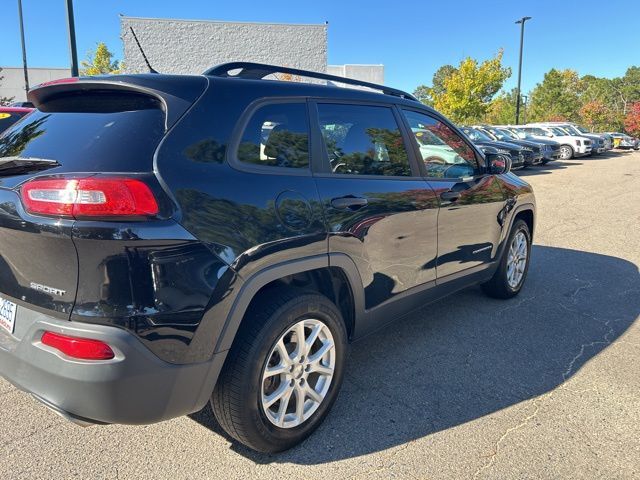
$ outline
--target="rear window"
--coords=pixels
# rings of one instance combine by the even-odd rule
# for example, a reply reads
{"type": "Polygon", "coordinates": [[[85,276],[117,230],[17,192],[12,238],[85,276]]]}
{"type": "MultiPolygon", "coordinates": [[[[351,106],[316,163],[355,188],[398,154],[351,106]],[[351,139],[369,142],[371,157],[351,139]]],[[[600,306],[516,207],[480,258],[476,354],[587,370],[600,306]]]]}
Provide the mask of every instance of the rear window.
{"type": "Polygon", "coordinates": [[[0,112],[0,133],[7,129],[15,123],[28,112],[0,112]]]}
{"type": "Polygon", "coordinates": [[[148,171],[152,168],[153,154],[164,133],[165,114],[156,100],[142,95],[100,93],[58,98],[41,106],[22,122],[0,134],[0,157],[41,158],[55,160],[63,166],[57,170],[82,172],[101,171],[111,172],[148,171]]]}

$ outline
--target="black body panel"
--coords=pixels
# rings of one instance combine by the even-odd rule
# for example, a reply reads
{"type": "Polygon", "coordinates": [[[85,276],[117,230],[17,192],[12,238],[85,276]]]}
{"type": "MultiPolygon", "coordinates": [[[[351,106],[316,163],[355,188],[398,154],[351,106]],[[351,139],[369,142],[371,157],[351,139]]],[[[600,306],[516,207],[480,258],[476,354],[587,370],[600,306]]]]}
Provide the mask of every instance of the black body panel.
{"type": "MultiPolygon", "coordinates": [[[[455,290],[449,280],[459,274],[477,280],[490,272],[515,206],[528,194],[524,186],[507,186],[510,176],[479,175],[465,182],[425,180],[415,152],[410,154],[415,175],[409,178],[368,178],[328,175],[318,163],[322,153],[313,122],[311,126],[309,169],[268,168],[241,163],[235,155],[242,127],[254,110],[265,102],[336,101],[410,107],[440,118],[438,114],[414,101],[370,92],[290,82],[217,78],[141,75],[92,79],[80,89],[88,95],[112,88],[155,96],[163,103],[168,129],[155,148],[152,161],[122,163],[118,173],[135,173],[149,185],[162,206],[159,218],[141,222],[57,221],[55,233],[68,251],[56,255],[72,272],[56,272],[42,282],[63,279],[79,287],[60,309],[75,321],[120,327],[134,333],[154,354],[173,364],[205,361],[229,348],[235,321],[256,292],[246,284],[276,266],[293,265],[300,270],[336,268],[345,273],[356,301],[355,339],[430,299],[455,290]],[[363,197],[369,204],[361,210],[335,209],[331,203],[339,197],[363,197]],[[459,190],[460,198],[450,203],[439,198],[441,192],[459,190]]],[[[41,103],[73,91],[71,84],[41,88],[33,95],[41,103]]],[[[14,189],[33,175],[0,179],[14,189]]],[[[77,162],[69,160],[68,169],[63,161],[56,174],[78,169],[77,162]]],[[[104,170],[103,164],[87,164],[86,172],[104,170]]],[[[15,192],[10,192],[15,209],[22,208],[15,192]]],[[[36,218],[51,230],[52,221],[36,218]]],[[[12,221],[21,222],[26,217],[23,211],[12,221]]],[[[461,288],[468,283],[462,279],[454,284],[461,288]]],[[[3,285],[0,293],[11,295],[3,285]]]]}
{"type": "Polygon", "coordinates": [[[76,251],[71,236],[72,220],[63,220],[28,215],[24,210],[18,194],[11,190],[0,188],[0,295],[11,300],[20,305],[29,305],[33,308],[49,312],[52,316],[68,319],[74,303],[78,276],[78,264],[76,251]],[[55,288],[55,293],[47,293],[43,287],[55,288]]]}

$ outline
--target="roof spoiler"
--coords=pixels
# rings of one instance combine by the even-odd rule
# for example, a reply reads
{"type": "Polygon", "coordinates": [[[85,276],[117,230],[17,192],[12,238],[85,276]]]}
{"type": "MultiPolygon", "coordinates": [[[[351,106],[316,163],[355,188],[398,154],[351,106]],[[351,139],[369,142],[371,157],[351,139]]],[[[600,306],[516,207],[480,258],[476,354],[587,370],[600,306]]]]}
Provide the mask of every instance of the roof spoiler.
{"type": "Polygon", "coordinates": [[[166,115],[166,128],[170,128],[202,94],[208,85],[207,77],[197,76],[163,75],[153,74],[143,74],[141,75],[115,75],[76,77],[55,80],[38,85],[29,91],[28,98],[36,108],[53,99],[72,94],[78,94],[101,91],[113,91],[130,92],[153,97],[159,100],[166,115]]]}

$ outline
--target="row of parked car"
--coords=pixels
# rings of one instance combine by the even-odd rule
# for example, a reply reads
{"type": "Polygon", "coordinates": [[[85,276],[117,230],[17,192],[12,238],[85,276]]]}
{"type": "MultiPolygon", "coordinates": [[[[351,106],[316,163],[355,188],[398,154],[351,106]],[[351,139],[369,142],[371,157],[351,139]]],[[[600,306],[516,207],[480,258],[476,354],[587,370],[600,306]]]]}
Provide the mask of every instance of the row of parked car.
{"type": "Polygon", "coordinates": [[[566,160],[583,156],[601,154],[613,148],[628,149],[640,149],[640,140],[618,132],[600,133],[592,133],[577,124],[565,122],[544,122],[521,125],[480,125],[464,126],[460,129],[468,136],[470,140],[486,153],[497,153],[510,156],[513,170],[535,165],[542,165],[557,159],[566,160]]]}

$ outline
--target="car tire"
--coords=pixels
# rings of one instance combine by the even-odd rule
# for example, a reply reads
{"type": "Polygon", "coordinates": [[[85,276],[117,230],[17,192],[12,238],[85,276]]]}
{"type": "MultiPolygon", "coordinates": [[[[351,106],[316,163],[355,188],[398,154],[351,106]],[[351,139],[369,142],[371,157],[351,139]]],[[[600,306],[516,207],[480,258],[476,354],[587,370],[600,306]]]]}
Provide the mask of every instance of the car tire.
{"type": "Polygon", "coordinates": [[[560,160],[568,160],[574,157],[574,152],[573,148],[569,145],[561,145],[560,150],[560,160]]]}
{"type": "Polygon", "coordinates": [[[530,262],[531,254],[531,236],[528,224],[519,218],[513,225],[505,245],[504,251],[494,274],[489,281],[481,285],[484,292],[489,296],[494,298],[507,299],[516,296],[521,290],[526,278],[530,262]]]}
{"type": "Polygon", "coordinates": [[[212,395],[211,402],[214,414],[221,427],[232,437],[252,449],[264,453],[284,451],[300,443],[318,427],[327,415],[337,396],[343,379],[347,348],[347,332],[340,312],[329,299],[317,293],[293,290],[277,291],[277,295],[264,296],[253,305],[243,321],[212,395]],[[298,337],[305,337],[304,342],[298,343],[298,337]],[[320,349],[328,349],[323,355],[320,349]]]}

